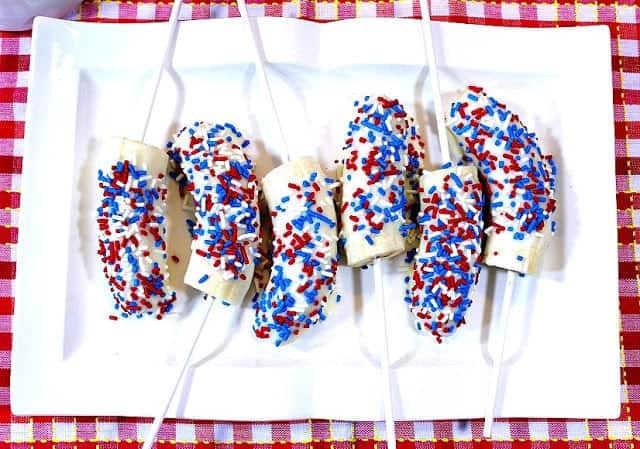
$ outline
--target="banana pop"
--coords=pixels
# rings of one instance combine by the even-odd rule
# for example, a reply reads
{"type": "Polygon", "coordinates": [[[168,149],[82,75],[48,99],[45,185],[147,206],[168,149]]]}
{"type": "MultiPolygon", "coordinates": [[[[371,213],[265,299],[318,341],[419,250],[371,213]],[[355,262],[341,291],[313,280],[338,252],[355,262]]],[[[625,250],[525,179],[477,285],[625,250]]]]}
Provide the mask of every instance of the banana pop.
{"type": "Polygon", "coordinates": [[[342,185],[342,202],[340,208],[342,228],[341,232],[348,266],[357,267],[371,263],[374,259],[390,257],[404,252],[406,244],[405,239],[415,224],[408,220],[409,190],[416,187],[418,171],[421,165],[423,145],[412,120],[398,101],[382,97],[365,97],[364,101],[354,103],[358,114],[350,123],[344,150],[342,185]]]}
{"type": "Polygon", "coordinates": [[[482,214],[484,197],[475,166],[453,166],[449,163],[439,170],[431,172],[425,171],[421,178],[418,223],[421,239],[414,261],[405,301],[409,304],[418,331],[431,333],[439,343],[443,338],[452,334],[464,321],[464,316],[471,303],[470,294],[479,277],[483,223],[482,214]]]}
{"type": "Polygon", "coordinates": [[[192,126],[182,128],[169,144],[169,153],[173,160],[180,165],[187,181],[186,188],[193,200],[196,220],[192,230],[192,252],[185,276],[185,283],[227,303],[240,304],[250,288],[255,266],[259,258],[258,246],[259,230],[258,189],[252,163],[245,152],[250,144],[232,124],[216,125],[197,121],[192,126]]]}
{"type": "Polygon", "coordinates": [[[544,253],[556,226],[553,216],[556,209],[556,165],[551,155],[544,154],[538,144],[536,136],[523,125],[518,116],[501,103],[486,94],[482,88],[470,86],[451,107],[447,125],[450,132],[456,142],[464,162],[477,166],[480,175],[484,180],[490,197],[489,204],[491,221],[485,232],[487,236],[484,252],[484,264],[528,274],[536,273],[540,268],[544,253]]]}
{"type": "Polygon", "coordinates": [[[333,179],[326,177],[317,160],[311,157],[303,157],[286,163],[274,169],[264,177],[262,185],[264,195],[268,204],[273,225],[273,241],[272,245],[273,265],[266,289],[254,303],[255,313],[254,331],[258,338],[271,340],[277,346],[293,340],[303,332],[325,320],[334,302],[340,301],[335,286],[338,262],[337,249],[338,234],[333,192],[336,186],[333,179]]]}
{"type": "Polygon", "coordinates": [[[162,150],[128,139],[118,138],[112,140],[110,148],[115,163],[106,170],[99,170],[98,179],[101,192],[101,203],[97,210],[97,221],[99,232],[99,247],[98,251],[114,302],[114,313],[109,317],[114,320],[120,318],[154,316],[159,319],[172,310],[176,299],[176,294],[168,284],[169,278],[165,237],[167,232],[165,219],[167,188],[165,175],[169,159],[162,150]]]}

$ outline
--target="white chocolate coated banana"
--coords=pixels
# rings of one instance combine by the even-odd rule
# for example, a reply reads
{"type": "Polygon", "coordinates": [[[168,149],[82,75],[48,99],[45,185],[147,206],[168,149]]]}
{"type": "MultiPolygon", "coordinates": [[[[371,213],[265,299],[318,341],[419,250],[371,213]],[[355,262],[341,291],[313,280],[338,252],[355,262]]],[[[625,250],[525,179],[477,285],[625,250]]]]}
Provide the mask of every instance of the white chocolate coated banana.
{"type": "Polygon", "coordinates": [[[420,208],[418,223],[421,235],[419,247],[415,255],[408,289],[405,298],[415,319],[415,324],[418,331],[430,333],[441,343],[442,338],[451,335],[464,321],[464,316],[471,303],[470,295],[479,275],[483,223],[482,214],[484,198],[481,184],[478,179],[476,167],[470,166],[451,167],[449,163],[446,168],[430,172],[424,172],[420,180],[420,208]]]}
{"type": "Polygon", "coordinates": [[[193,197],[196,221],[193,231],[192,252],[185,276],[185,283],[218,299],[233,304],[241,303],[249,290],[255,265],[259,257],[257,246],[259,238],[258,188],[251,160],[247,156],[246,149],[250,144],[232,124],[217,125],[197,121],[192,126],[183,128],[175,134],[169,152],[173,160],[179,163],[187,180],[186,188],[193,197]]]}
{"type": "Polygon", "coordinates": [[[342,183],[341,218],[342,228],[341,232],[348,266],[356,267],[368,264],[377,258],[391,257],[405,251],[405,240],[409,232],[416,225],[407,220],[409,190],[417,188],[417,172],[421,165],[423,146],[412,119],[398,102],[384,97],[365,97],[364,101],[354,103],[358,114],[350,123],[344,150],[342,183]]]}
{"type": "Polygon", "coordinates": [[[517,116],[504,105],[486,94],[482,88],[469,86],[456,102],[452,104],[447,125],[464,162],[475,164],[491,195],[488,201],[491,214],[491,222],[485,231],[487,236],[484,257],[485,264],[519,272],[525,274],[531,274],[539,271],[545,250],[555,229],[555,222],[552,217],[556,209],[555,191],[557,170],[552,156],[542,152],[534,133],[530,133],[517,116]]]}
{"type": "Polygon", "coordinates": [[[99,229],[99,246],[98,253],[104,265],[104,272],[114,300],[114,313],[112,319],[135,317],[154,316],[159,319],[172,310],[177,294],[170,288],[165,237],[167,230],[165,216],[167,189],[165,174],[169,159],[163,150],[124,138],[116,138],[109,143],[115,163],[108,169],[98,171],[98,180],[102,195],[101,204],[97,211],[97,222],[99,229]]]}
{"type": "Polygon", "coordinates": [[[254,304],[256,314],[254,328],[257,338],[270,339],[277,346],[291,341],[308,329],[323,321],[339,297],[334,290],[338,263],[337,254],[337,222],[333,198],[334,180],[325,176],[317,160],[311,157],[303,157],[283,164],[267,174],[262,181],[263,192],[269,207],[273,228],[273,265],[266,289],[254,304]]]}

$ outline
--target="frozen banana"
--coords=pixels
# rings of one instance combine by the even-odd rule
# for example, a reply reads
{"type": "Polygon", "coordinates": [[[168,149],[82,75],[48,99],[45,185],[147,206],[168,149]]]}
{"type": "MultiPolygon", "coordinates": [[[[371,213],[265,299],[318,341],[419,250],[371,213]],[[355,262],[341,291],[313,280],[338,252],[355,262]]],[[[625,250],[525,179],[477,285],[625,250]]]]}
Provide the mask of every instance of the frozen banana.
{"type": "Polygon", "coordinates": [[[408,198],[417,187],[419,170],[422,164],[422,149],[424,145],[416,131],[413,119],[409,117],[397,100],[391,100],[385,97],[365,97],[364,101],[354,103],[358,114],[350,123],[344,150],[343,173],[341,178],[342,196],[340,211],[342,227],[341,235],[345,250],[347,265],[357,267],[368,264],[377,258],[391,257],[405,251],[405,239],[415,224],[408,220],[409,203],[408,198]]]}
{"type": "Polygon", "coordinates": [[[420,212],[418,216],[418,225],[421,237],[418,250],[414,258],[413,267],[405,298],[414,316],[417,330],[430,333],[441,343],[442,338],[452,334],[464,321],[465,312],[471,304],[470,294],[477,281],[480,269],[482,231],[483,227],[482,213],[484,198],[481,184],[478,179],[476,167],[470,166],[452,167],[450,163],[442,169],[431,172],[424,172],[420,181],[420,212]]]}
{"type": "Polygon", "coordinates": [[[115,164],[106,170],[98,170],[98,180],[102,195],[101,203],[97,210],[97,222],[99,230],[99,244],[98,253],[104,265],[104,273],[114,300],[114,312],[110,319],[134,317],[154,316],[159,319],[171,311],[176,300],[176,294],[168,284],[169,279],[165,238],[167,230],[165,219],[167,188],[165,175],[169,159],[163,150],[124,138],[115,138],[110,146],[115,164]]]}
{"type": "Polygon", "coordinates": [[[557,170],[552,156],[542,152],[534,133],[530,133],[517,116],[504,105],[486,94],[482,88],[469,86],[457,101],[452,104],[446,126],[455,142],[464,162],[476,165],[490,195],[489,206],[491,221],[485,231],[487,237],[484,252],[484,264],[528,274],[539,271],[544,252],[556,225],[553,216],[556,209],[555,191],[557,170]]]}
{"type": "Polygon", "coordinates": [[[273,264],[266,289],[254,304],[255,310],[254,332],[258,338],[269,339],[277,346],[291,341],[307,329],[323,321],[339,297],[334,290],[338,263],[337,250],[337,226],[333,192],[336,186],[334,180],[325,176],[317,160],[311,157],[303,157],[286,163],[274,169],[263,178],[262,185],[264,195],[269,207],[273,228],[272,256],[273,264]]]}
{"type": "Polygon", "coordinates": [[[171,158],[180,165],[187,181],[186,188],[194,200],[196,222],[192,230],[192,252],[185,276],[185,283],[227,303],[238,304],[242,302],[251,285],[255,265],[259,258],[258,246],[259,232],[258,189],[252,163],[245,151],[250,144],[232,124],[217,125],[196,121],[192,126],[183,128],[175,134],[168,146],[171,158]]]}

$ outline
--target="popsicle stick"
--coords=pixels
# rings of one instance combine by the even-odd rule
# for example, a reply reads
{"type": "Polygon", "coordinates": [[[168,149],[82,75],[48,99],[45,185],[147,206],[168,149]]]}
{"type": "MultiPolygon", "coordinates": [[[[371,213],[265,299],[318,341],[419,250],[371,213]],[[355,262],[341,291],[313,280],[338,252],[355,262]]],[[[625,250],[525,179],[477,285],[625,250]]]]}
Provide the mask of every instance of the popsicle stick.
{"type": "Polygon", "coordinates": [[[156,99],[162,75],[165,68],[169,61],[170,51],[175,39],[177,24],[182,0],[175,0],[173,5],[168,23],[169,30],[168,30],[161,60],[154,75],[153,82],[153,88],[150,100],[147,105],[147,109],[145,115],[145,120],[139,141],[144,142],[145,140],[152,112],[156,99]]]}
{"type": "Polygon", "coordinates": [[[269,98],[273,116],[275,119],[281,140],[282,148],[281,155],[284,161],[291,161],[291,152],[283,129],[282,122],[278,113],[271,87],[266,71],[264,62],[265,58],[264,54],[264,50],[261,44],[260,37],[254,30],[251,24],[245,0],[238,0],[238,7],[241,15],[245,20],[248,31],[252,38],[256,71],[259,78],[261,79],[269,98]]]}
{"type": "MultiPolygon", "coordinates": [[[[168,23],[169,29],[167,33],[161,60],[154,74],[151,97],[146,110],[144,123],[139,141],[143,142],[145,141],[151,116],[158,92],[161,79],[166,66],[169,61],[170,51],[175,39],[178,20],[182,0],[175,0],[171,12],[168,23]]],[[[155,417],[151,427],[147,433],[144,440],[143,449],[151,449],[158,431],[161,425],[186,369],[190,362],[195,346],[196,346],[210,312],[213,300],[211,299],[201,326],[195,337],[189,352],[167,400],[163,405],[162,409],[155,417]]]]}
{"type": "Polygon", "coordinates": [[[500,382],[500,377],[503,360],[511,306],[515,282],[517,273],[513,271],[508,271],[507,276],[501,309],[501,315],[498,330],[498,336],[497,351],[494,358],[490,376],[485,413],[483,432],[484,438],[490,438],[495,415],[496,401],[498,389],[500,382]]]}
{"type": "Polygon", "coordinates": [[[383,343],[381,349],[381,373],[383,393],[385,423],[387,438],[387,449],[396,449],[396,438],[392,398],[392,388],[390,376],[389,344],[387,327],[386,310],[386,303],[382,272],[382,265],[383,261],[378,259],[373,262],[374,287],[376,296],[380,305],[380,309],[382,321],[383,343]]]}
{"type": "Polygon", "coordinates": [[[144,443],[142,449],[151,449],[156,436],[177,391],[181,381],[188,367],[191,363],[193,354],[207,321],[215,301],[213,297],[209,297],[207,308],[199,328],[191,344],[191,346],[174,382],[170,393],[164,402],[161,409],[155,417],[150,429],[145,436],[144,443]]]}
{"type": "Polygon", "coordinates": [[[444,112],[442,106],[442,97],[440,87],[439,75],[436,64],[431,21],[429,6],[427,0],[419,0],[421,10],[424,46],[427,62],[430,69],[430,81],[434,104],[434,108],[436,119],[437,131],[442,161],[443,165],[451,161],[449,153],[444,112]]]}

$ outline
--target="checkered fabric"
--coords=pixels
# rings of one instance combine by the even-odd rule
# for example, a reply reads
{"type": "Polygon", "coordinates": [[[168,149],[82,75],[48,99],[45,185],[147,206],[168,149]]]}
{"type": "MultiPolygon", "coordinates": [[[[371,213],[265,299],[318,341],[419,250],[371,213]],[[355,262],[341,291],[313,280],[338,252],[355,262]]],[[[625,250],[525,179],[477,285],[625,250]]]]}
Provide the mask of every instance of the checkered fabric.
{"type": "MultiPolygon", "coordinates": [[[[396,427],[400,449],[430,449],[435,447],[478,448],[512,448],[632,449],[640,436],[640,259],[637,254],[640,242],[640,151],[640,7],[631,0],[600,3],[569,3],[565,0],[530,2],[502,2],[478,0],[432,0],[432,16],[437,20],[456,22],[511,26],[548,27],[605,24],[611,29],[612,74],[614,91],[616,168],[619,241],[619,270],[621,364],[621,389],[622,416],[615,420],[500,420],[495,424],[494,440],[481,439],[482,421],[397,422],[396,427]]],[[[9,392],[10,353],[12,345],[13,282],[16,263],[15,246],[18,236],[20,185],[29,63],[30,33],[0,33],[0,244],[0,325],[0,442],[18,448],[54,446],[60,449],[81,447],[94,448],[137,447],[150,425],[150,419],[106,417],[20,417],[11,415],[9,392]]],[[[169,420],[163,424],[158,436],[158,447],[241,447],[297,449],[315,448],[340,449],[385,447],[385,428],[382,422],[301,421],[278,423],[241,423],[169,420]]],[[[249,4],[250,14],[291,17],[322,21],[359,17],[420,17],[418,0],[367,1],[361,0],[277,1],[259,0],[249,4]]],[[[129,1],[94,1],[85,2],[69,18],[90,21],[144,21],[167,20],[171,4],[151,0],[129,1]]],[[[220,18],[239,15],[236,4],[222,1],[188,1],[181,10],[182,19],[220,18]]]]}

